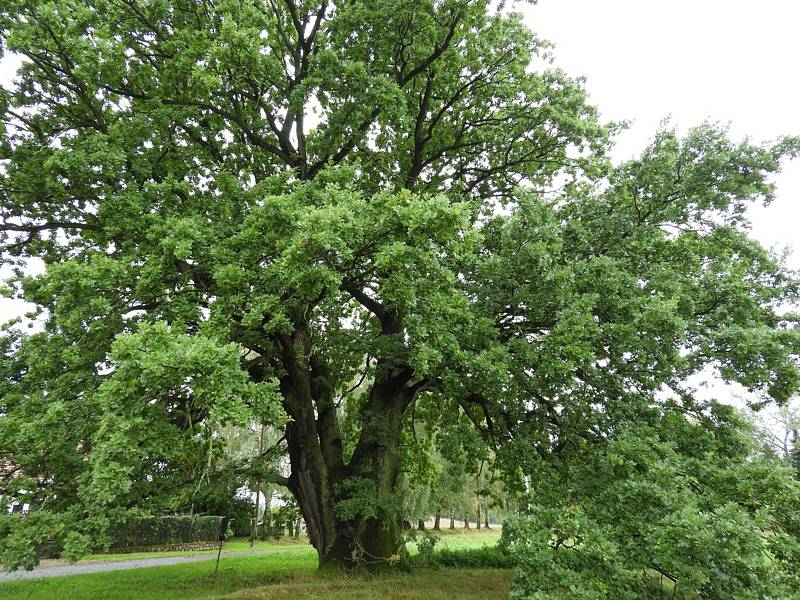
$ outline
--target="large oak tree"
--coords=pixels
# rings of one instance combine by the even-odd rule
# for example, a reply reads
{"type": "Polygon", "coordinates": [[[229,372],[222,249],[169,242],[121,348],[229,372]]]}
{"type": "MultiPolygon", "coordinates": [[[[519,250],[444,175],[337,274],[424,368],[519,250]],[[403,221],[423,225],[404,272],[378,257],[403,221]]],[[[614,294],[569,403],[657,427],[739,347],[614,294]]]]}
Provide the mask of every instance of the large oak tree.
{"type": "MultiPolygon", "coordinates": [[[[746,236],[746,203],[772,198],[768,177],[797,145],[788,139],[769,147],[730,142],[721,130],[705,125],[681,140],[668,130],[660,132],[642,159],[612,169],[604,156],[614,126],[600,124],[580,82],[549,66],[546,46],[515,16],[479,0],[221,0],[65,0],[59,3],[4,0],[0,14],[3,48],[24,57],[14,89],[0,94],[3,123],[0,226],[5,262],[42,258],[46,272],[14,281],[10,292],[41,307],[41,332],[23,334],[15,325],[5,332],[0,416],[0,457],[23,475],[4,480],[4,489],[38,504],[39,536],[54,536],[75,551],[90,546],[116,511],[185,509],[209,473],[222,425],[255,420],[283,428],[291,472],[277,479],[296,496],[321,564],[383,564],[403,560],[393,497],[402,461],[402,432],[412,406],[426,402],[431,423],[468,418],[514,474],[532,450],[541,459],[565,453],[572,444],[599,442],[643,408],[660,404],[695,410],[685,380],[711,363],[727,378],[782,401],[798,386],[798,335],[780,304],[796,296],[796,283],[775,258],[746,236]]],[[[13,535],[35,541],[31,519],[13,535]]]]}

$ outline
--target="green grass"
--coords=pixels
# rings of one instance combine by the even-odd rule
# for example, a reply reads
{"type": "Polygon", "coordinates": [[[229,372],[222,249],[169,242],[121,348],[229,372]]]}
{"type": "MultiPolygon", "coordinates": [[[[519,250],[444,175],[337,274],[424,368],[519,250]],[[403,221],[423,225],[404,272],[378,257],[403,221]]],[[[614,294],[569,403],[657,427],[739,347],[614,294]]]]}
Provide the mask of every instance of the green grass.
{"type": "MultiPolygon", "coordinates": [[[[440,547],[445,546],[451,549],[472,548],[494,544],[499,540],[500,534],[499,527],[489,531],[485,530],[445,529],[438,532],[429,531],[441,538],[440,547]]],[[[308,539],[303,536],[297,539],[291,538],[284,538],[279,540],[259,541],[251,548],[248,538],[233,538],[225,543],[222,554],[223,558],[227,552],[295,549],[308,547],[308,539]]],[[[81,559],[81,562],[106,562],[136,559],[196,555],[216,555],[217,549],[200,551],[177,551],[93,554],[81,559]]],[[[63,564],[62,560],[47,560],[42,564],[63,564]]],[[[416,545],[412,542],[408,546],[411,553],[416,553],[416,545]]],[[[423,531],[416,534],[422,535],[423,531]]]]}
{"type": "MultiPolygon", "coordinates": [[[[288,538],[275,541],[257,541],[252,549],[247,538],[234,538],[225,543],[223,550],[223,557],[226,552],[241,551],[251,551],[305,548],[309,545],[307,538],[303,537],[298,539],[288,538]]],[[[198,555],[217,555],[217,549],[198,551],[174,551],[152,552],[124,553],[93,554],[83,558],[80,562],[93,561],[107,562],[134,559],[198,555]]],[[[47,564],[62,564],[62,560],[47,561],[47,564]]]]}
{"type": "MultiPolygon", "coordinates": [[[[500,530],[499,528],[488,531],[484,529],[480,530],[465,530],[461,529],[451,530],[442,530],[441,532],[429,531],[441,539],[436,547],[441,548],[445,547],[452,550],[470,549],[496,545],[500,538],[500,530]]],[[[412,542],[407,545],[410,553],[416,553],[416,544],[412,542]]],[[[419,538],[424,532],[417,532],[419,538]]]]}
{"type": "Polygon", "coordinates": [[[415,569],[412,573],[380,576],[297,577],[291,582],[247,590],[227,596],[232,599],[241,600],[303,599],[380,600],[398,599],[409,600],[443,600],[466,599],[499,600],[507,597],[511,581],[511,572],[502,570],[434,569],[415,569]]]}
{"type": "MultiPolygon", "coordinates": [[[[316,553],[308,545],[288,552],[225,558],[224,551],[218,576],[214,577],[214,561],[33,580],[0,582],[0,597],[4,600],[143,600],[147,599],[172,600],[223,598],[253,600],[277,598],[291,599],[354,598],[359,599],[382,598],[448,600],[460,598],[506,598],[511,576],[508,571],[459,569],[415,569],[409,574],[390,574],[374,577],[318,573],[316,553]]],[[[500,532],[468,532],[443,535],[449,548],[473,548],[495,543],[500,532]]],[[[246,540],[237,545],[234,539],[228,549],[242,549],[239,544],[248,547],[246,540]]],[[[278,546],[285,548],[298,545],[293,543],[278,546]]],[[[146,558],[164,554],[149,553],[146,558]]]]}
{"type": "Polygon", "coordinates": [[[219,574],[214,576],[215,560],[178,565],[86,574],[36,580],[0,582],[0,596],[5,600],[54,600],[58,599],[83,600],[138,600],[151,599],[168,600],[218,598],[240,590],[259,587],[275,583],[290,581],[297,575],[311,575],[316,569],[316,555],[312,548],[304,551],[227,558],[221,559],[219,574]]]}

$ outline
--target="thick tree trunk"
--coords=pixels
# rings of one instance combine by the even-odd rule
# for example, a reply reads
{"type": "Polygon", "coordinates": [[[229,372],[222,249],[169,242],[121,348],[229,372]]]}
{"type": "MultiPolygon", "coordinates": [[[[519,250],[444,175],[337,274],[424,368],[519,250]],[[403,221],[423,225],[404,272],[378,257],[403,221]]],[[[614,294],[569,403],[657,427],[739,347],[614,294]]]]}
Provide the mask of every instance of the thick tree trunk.
{"type": "Polygon", "coordinates": [[[449,529],[455,529],[455,520],[454,515],[451,515],[450,520],[450,524],[449,529]]]}
{"type": "MultiPolygon", "coordinates": [[[[317,551],[320,568],[345,568],[364,567],[372,569],[407,565],[408,557],[403,541],[394,493],[400,468],[400,435],[405,412],[421,384],[409,385],[414,372],[391,361],[378,362],[375,369],[374,382],[361,409],[359,438],[349,462],[344,463],[342,443],[327,365],[313,352],[307,333],[296,332],[293,336],[281,340],[285,376],[280,380],[285,409],[290,417],[285,436],[290,458],[291,474],[285,483],[298,501],[311,543],[317,551]]],[[[397,318],[387,313],[381,316],[382,332],[394,340],[403,331],[397,318]]]]}
{"type": "Polygon", "coordinates": [[[464,528],[466,529],[470,529],[470,525],[469,521],[470,517],[469,513],[467,511],[464,521],[464,528]]]}
{"type": "Polygon", "coordinates": [[[440,531],[440,519],[441,517],[440,512],[436,511],[433,529],[437,531],[440,531]]]}
{"type": "Polygon", "coordinates": [[[399,445],[402,417],[407,401],[396,381],[385,385],[375,384],[363,411],[361,436],[349,464],[342,463],[341,440],[330,440],[330,433],[322,430],[322,411],[315,420],[312,415],[297,415],[286,429],[292,472],[288,483],[301,508],[311,542],[318,553],[320,568],[350,568],[362,566],[372,569],[378,569],[407,562],[407,557],[392,496],[394,492],[400,467],[399,445]],[[342,505],[368,506],[372,514],[364,516],[358,514],[348,515],[340,509],[342,505]]]}
{"type": "MultiPolygon", "coordinates": [[[[345,467],[338,471],[330,470],[324,465],[314,470],[312,461],[301,462],[294,466],[289,480],[291,489],[299,502],[311,543],[317,551],[320,568],[351,568],[361,566],[378,569],[406,558],[399,522],[396,515],[380,502],[391,497],[396,482],[397,460],[390,457],[375,455],[370,458],[371,464],[383,467],[372,473],[345,467]],[[336,509],[337,503],[352,500],[356,503],[361,502],[356,498],[361,494],[366,494],[368,502],[375,498],[376,515],[366,518],[355,514],[352,518],[341,518],[336,509]],[[358,475],[350,475],[355,471],[358,475]]],[[[362,454],[362,461],[367,458],[362,454]]]]}
{"type": "Polygon", "coordinates": [[[477,504],[477,512],[476,527],[479,531],[481,528],[481,507],[480,500],[477,504]]]}
{"type": "Polygon", "coordinates": [[[320,563],[324,563],[337,534],[336,528],[334,491],[335,477],[323,459],[318,444],[308,443],[309,437],[300,422],[294,421],[287,425],[287,440],[292,471],[287,485],[297,500],[308,530],[310,541],[317,551],[320,563]]]}
{"type": "Polygon", "coordinates": [[[350,482],[369,482],[365,489],[353,487],[352,497],[359,497],[365,493],[369,502],[374,502],[373,509],[375,516],[355,518],[352,522],[355,532],[354,541],[357,560],[376,568],[386,566],[387,561],[407,564],[407,556],[400,529],[401,516],[396,511],[397,504],[394,495],[400,469],[400,437],[403,416],[414,394],[405,387],[413,373],[409,370],[392,370],[388,372],[379,368],[376,372],[376,380],[361,411],[361,430],[358,442],[348,465],[350,482]]]}
{"type": "Polygon", "coordinates": [[[425,521],[422,519],[418,519],[418,525],[417,529],[420,531],[424,531],[425,529],[425,521]]]}
{"type": "Polygon", "coordinates": [[[491,529],[489,522],[488,511],[487,507],[485,505],[484,507],[484,524],[486,529],[491,529]]]}

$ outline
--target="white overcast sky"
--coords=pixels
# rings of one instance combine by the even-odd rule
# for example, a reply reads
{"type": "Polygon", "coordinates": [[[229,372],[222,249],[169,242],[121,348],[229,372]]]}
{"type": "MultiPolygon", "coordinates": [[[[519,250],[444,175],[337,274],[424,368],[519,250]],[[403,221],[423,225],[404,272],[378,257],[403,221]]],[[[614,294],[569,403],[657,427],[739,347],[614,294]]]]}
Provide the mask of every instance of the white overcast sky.
{"type": "MultiPolygon", "coordinates": [[[[667,3],[653,0],[540,0],[536,6],[520,4],[530,28],[555,44],[556,64],[574,75],[586,75],[591,98],[607,119],[632,121],[632,127],[621,136],[614,156],[619,159],[629,158],[641,151],[666,116],[682,131],[709,119],[730,124],[732,135],[761,141],[772,140],[783,134],[800,134],[800,32],[800,2],[793,0],[673,0],[667,3]]],[[[800,160],[787,164],[778,179],[777,199],[770,207],[752,209],[753,234],[767,246],[781,248],[795,244],[800,216],[800,160]]],[[[0,322],[21,312],[21,305],[0,298],[0,322]]],[[[0,84],[11,81],[16,60],[0,62],[0,84]]],[[[800,269],[800,250],[791,256],[790,265],[800,269]]]]}
{"type": "MultiPolygon", "coordinates": [[[[800,135],[800,3],[796,0],[672,0],[668,2],[652,0],[540,0],[535,6],[520,5],[530,28],[555,45],[556,64],[572,75],[586,75],[591,99],[607,119],[632,121],[631,129],[621,136],[614,157],[628,159],[641,151],[666,116],[682,131],[708,120],[730,124],[732,136],[760,141],[774,140],[782,135],[800,135]]],[[[768,247],[798,246],[788,261],[791,267],[800,269],[800,248],[798,230],[800,223],[800,159],[786,165],[777,179],[777,198],[769,207],[750,210],[754,236],[768,247]]]]}

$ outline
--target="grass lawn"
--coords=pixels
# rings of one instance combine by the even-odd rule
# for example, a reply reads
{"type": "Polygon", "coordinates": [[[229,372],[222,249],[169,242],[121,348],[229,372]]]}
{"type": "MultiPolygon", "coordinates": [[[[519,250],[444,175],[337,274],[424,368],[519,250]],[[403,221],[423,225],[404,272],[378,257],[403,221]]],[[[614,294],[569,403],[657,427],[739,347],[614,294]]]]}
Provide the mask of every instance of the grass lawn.
{"type": "Polygon", "coordinates": [[[240,600],[305,599],[367,599],[440,600],[469,599],[498,600],[507,598],[512,576],[509,571],[485,569],[444,569],[415,569],[412,573],[389,576],[365,577],[323,577],[317,576],[297,577],[291,582],[247,590],[232,594],[228,598],[240,600]]]}
{"type": "MultiPolygon", "coordinates": [[[[444,529],[439,532],[428,530],[442,539],[439,547],[447,547],[451,549],[470,548],[486,545],[493,545],[500,539],[500,529],[497,527],[491,530],[461,529],[444,529]]],[[[302,536],[297,539],[291,538],[284,538],[279,540],[259,541],[251,548],[248,538],[233,538],[225,543],[222,554],[223,558],[227,552],[292,549],[305,549],[310,545],[306,536],[302,536]]],[[[196,555],[216,555],[217,549],[201,551],[178,551],[94,554],[85,557],[79,562],[114,561],[149,558],[196,555]]],[[[60,558],[41,561],[43,565],[65,564],[60,558]]],[[[416,546],[413,542],[408,544],[409,550],[412,554],[416,552],[416,546]]],[[[416,534],[422,535],[423,531],[416,534]]]]}
{"type": "MultiPolygon", "coordinates": [[[[436,545],[437,549],[445,547],[454,550],[473,548],[478,548],[484,546],[493,546],[499,541],[501,533],[499,527],[488,531],[485,529],[478,530],[472,529],[468,530],[460,529],[453,530],[445,529],[439,532],[433,531],[428,531],[440,537],[440,542],[436,545]]],[[[416,544],[412,542],[407,544],[410,553],[416,554],[416,544]]],[[[425,533],[417,531],[417,535],[420,537],[425,533]]]]}
{"type": "MultiPolygon", "coordinates": [[[[226,542],[223,549],[223,556],[228,552],[288,549],[308,548],[308,539],[304,536],[297,539],[289,538],[273,541],[257,541],[252,549],[247,538],[234,538],[226,542]]],[[[197,555],[217,555],[217,549],[200,551],[175,551],[153,552],[125,553],[93,554],[84,558],[79,562],[114,561],[146,558],[197,555]]],[[[42,564],[61,564],[65,561],[57,560],[42,561],[42,564]]]]}
{"type": "MultiPolygon", "coordinates": [[[[214,577],[214,561],[35,580],[0,582],[0,597],[4,600],[142,600],[146,599],[173,600],[223,598],[255,600],[277,598],[287,599],[358,598],[364,599],[381,598],[448,600],[460,598],[505,598],[510,584],[511,572],[499,570],[437,569],[415,569],[409,574],[395,574],[373,577],[324,574],[316,573],[316,553],[309,546],[291,552],[226,558],[223,554],[218,576],[214,577]]],[[[449,548],[478,547],[496,542],[500,532],[443,534],[449,548]]],[[[153,553],[147,557],[160,555],[153,553]]]]}

